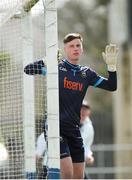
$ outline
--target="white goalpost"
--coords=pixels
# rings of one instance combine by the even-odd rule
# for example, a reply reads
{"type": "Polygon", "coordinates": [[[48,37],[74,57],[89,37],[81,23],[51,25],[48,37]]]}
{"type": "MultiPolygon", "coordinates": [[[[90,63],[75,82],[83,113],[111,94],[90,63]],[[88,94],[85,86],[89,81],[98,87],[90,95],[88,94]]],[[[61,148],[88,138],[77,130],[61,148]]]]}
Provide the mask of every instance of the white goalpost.
{"type": "MultiPolygon", "coordinates": [[[[27,75],[23,74],[23,127],[24,147],[24,161],[25,175],[27,178],[31,178],[36,177],[36,168],[35,149],[35,93],[34,86],[35,86],[33,77],[25,76],[27,75]]],[[[23,67],[24,67],[29,63],[33,61],[33,37],[32,26],[31,13],[29,12],[22,18],[21,23],[22,33],[21,31],[22,37],[22,49],[23,67]],[[27,28],[28,26],[28,30],[27,28]]]]}
{"type": "Polygon", "coordinates": [[[0,179],[20,179],[24,178],[31,179],[35,178],[38,179],[42,178],[43,170],[43,161],[36,161],[36,145],[37,139],[44,131],[44,124],[47,118],[48,126],[48,152],[47,150],[48,158],[48,178],[51,179],[59,178],[60,170],[60,161],[59,128],[59,109],[58,86],[58,74],[57,51],[58,47],[57,26],[57,12],[55,0],[1,0],[0,3],[0,88],[0,163],[0,179]],[[47,69],[47,73],[46,77],[40,76],[42,75],[30,76],[24,74],[24,67],[28,64],[41,59],[45,59],[47,69]]]}
{"type": "Polygon", "coordinates": [[[48,122],[48,152],[49,164],[48,162],[49,170],[49,179],[57,179],[59,178],[60,160],[60,148],[59,141],[60,143],[59,130],[59,102],[58,83],[58,69],[57,54],[58,44],[57,25],[57,13],[55,0],[45,0],[45,27],[46,27],[45,31],[46,41],[46,45],[47,73],[47,102],[48,122]],[[54,132],[53,129],[57,129],[54,132]]]}

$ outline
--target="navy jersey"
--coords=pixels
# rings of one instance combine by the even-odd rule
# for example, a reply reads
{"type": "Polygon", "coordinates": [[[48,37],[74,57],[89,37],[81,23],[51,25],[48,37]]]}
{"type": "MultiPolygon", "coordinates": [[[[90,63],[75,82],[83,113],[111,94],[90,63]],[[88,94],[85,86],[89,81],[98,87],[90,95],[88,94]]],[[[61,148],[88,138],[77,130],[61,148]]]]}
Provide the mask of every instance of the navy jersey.
{"type": "Polygon", "coordinates": [[[80,110],[82,103],[83,100],[87,90],[88,86],[92,85],[94,86],[100,79],[100,83],[103,79],[103,78],[99,76],[93,71],[90,68],[78,65],[73,65],[68,62],[69,61],[64,60],[63,62],[59,64],[59,99],[60,107],[59,105],[60,111],[60,123],[66,126],[72,127],[76,125],[79,125],[80,121],[80,110]]]}
{"type": "MultiPolygon", "coordinates": [[[[60,122],[61,128],[73,128],[80,124],[80,111],[82,103],[88,87],[90,86],[99,87],[108,90],[112,91],[116,89],[117,84],[116,79],[116,72],[109,72],[109,78],[107,79],[100,76],[94,71],[88,67],[83,66],[79,65],[74,65],[70,63],[66,60],[64,60],[58,65],[59,71],[59,94],[60,122]]],[[[24,71],[28,74],[44,74],[45,76],[45,69],[43,61],[42,60],[34,63],[35,64],[30,64],[25,67],[24,71]]]]}

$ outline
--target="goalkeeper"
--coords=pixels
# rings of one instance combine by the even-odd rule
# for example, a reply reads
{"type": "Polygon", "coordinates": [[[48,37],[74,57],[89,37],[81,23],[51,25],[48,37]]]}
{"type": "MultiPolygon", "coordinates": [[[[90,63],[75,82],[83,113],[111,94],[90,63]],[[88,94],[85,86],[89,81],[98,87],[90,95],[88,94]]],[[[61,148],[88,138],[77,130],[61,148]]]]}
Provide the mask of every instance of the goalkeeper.
{"type": "MultiPolygon", "coordinates": [[[[93,86],[99,88],[111,91],[115,91],[117,88],[116,64],[117,60],[118,50],[117,46],[114,44],[107,45],[102,55],[107,65],[108,73],[109,75],[107,79],[99,75],[89,67],[79,65],[79,61],[81,56],[83,52],[83,40],[81,35],[76,33],[70,33],[64,37],[64,47],[65,57],[62,61],[58,66],[59,70],[59,96],[60,118],[60,133],[61,139],[60,143],[61,163],[61,179],[82,179],[84,176],[84,151],[83,142],[81,137],[79,128],[80,122],[80,111],[84,97],[89,86],[93,86]]],[[[39,74],[46,75],[46,70],[45,63],[41,60],[28,65],[27,65],[24,70],[26,74],[32,74],[30,75],[39,74]]]]}

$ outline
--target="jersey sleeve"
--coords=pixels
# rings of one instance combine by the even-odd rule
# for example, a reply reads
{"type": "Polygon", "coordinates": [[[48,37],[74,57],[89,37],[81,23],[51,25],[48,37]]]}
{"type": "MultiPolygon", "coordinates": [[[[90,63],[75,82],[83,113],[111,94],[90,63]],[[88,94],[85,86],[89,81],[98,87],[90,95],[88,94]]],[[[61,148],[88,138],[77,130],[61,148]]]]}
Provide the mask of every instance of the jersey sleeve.
{"type": "Polygon", "coordinates": [[[90,81],[90,85],[96,87],[106,90],[111,91],[115,91],[117,88],[117,76],[116,71],[114,72],[110,72],[108,71],[109,76],[107,77],[109,78],[105,78],[97,74],[95,71],[91,70],[90,69],[89,76],[90,79],[88,80],[90,81]]]}
{"type": "Polygon", "coordinates": [[[104,79],[102,82],[103,83],[101,83],[96,87],[103,89],[111,91],[115,91],[117,88],[117,75],[116,71],[114,72],[109,72],[108,70],[109,75],[108,79],[104,79]]]}
{"type": "Polygon", "coordinates": [[[104,79],[107,79],[97,74],[94,70],[90,69],[89,70],[89,76],[88,76],[90,79],[90,85],[96,87],[100,85],[104,79]]]}
{"type": "Polygon", "coordinates": [[[36,74],[42,75],[46,75],[46,68],[44,63],[43,60],[38,60],[40,61],[37,61],[33,63],[29,64],[26,66],[25,65],[24,71],[26,74],[31,75],[38,75],[36,74]]]}

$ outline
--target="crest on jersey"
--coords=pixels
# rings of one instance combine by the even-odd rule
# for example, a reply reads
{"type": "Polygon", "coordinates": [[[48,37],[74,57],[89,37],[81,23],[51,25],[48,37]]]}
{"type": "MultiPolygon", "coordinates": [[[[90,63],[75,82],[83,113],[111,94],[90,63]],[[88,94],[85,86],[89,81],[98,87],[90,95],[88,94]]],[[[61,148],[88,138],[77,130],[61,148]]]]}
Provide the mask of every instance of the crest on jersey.
{"type": "Polygon", "coordinates": [[[86,76],[86,71],[82,71],[81,74],[81,75],[84,79],[87,75],[86,76]]]}

